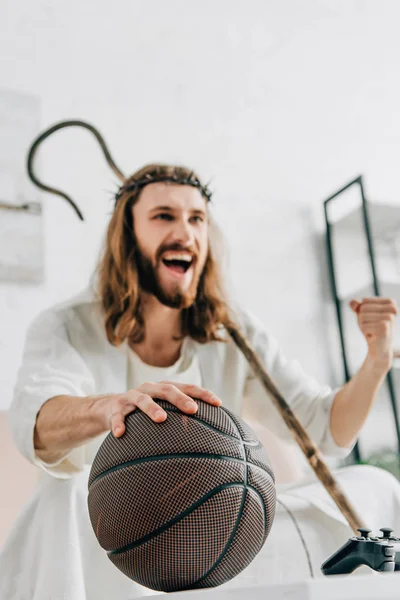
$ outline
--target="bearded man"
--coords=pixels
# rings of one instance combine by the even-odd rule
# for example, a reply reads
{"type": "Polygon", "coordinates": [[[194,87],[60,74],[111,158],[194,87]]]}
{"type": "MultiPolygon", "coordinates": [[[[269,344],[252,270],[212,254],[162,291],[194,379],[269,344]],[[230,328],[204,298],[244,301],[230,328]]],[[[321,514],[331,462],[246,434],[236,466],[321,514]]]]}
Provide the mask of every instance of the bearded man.
{"type": "MultiPolygon", "coordinates": [[[[209,211],[210,193],[195,173],[178,166],[148,165],[128,178],[118,193],[95,283],[82,295],[39,316],[30,327],[10,413],[10,421],[16,444],[23,455],[43,472],[36,493],[15,524],[0,559],[0,588],[5,599],[122,600],[151,592],[135,584],[116,569],[100,547],[91,528],[87,507],[87,482],[89,469],[100,443],[110,431],[117,437],[124,435],[126,415],[138,409],[159,424],[168,417],[154,399],[163,399],[189,415],[197,411],[196,398],[217,406],[221,404],[241,415],[245,411],[283,440],[291,436],[264,389],[225,330],[227,323],[237,322],[261,358],[266,369],[304,427],[325,455],[343,457],[350,452],[391,364],[393,320],[398,310],[391,299],[371,298],[351,303],[368,345],[368,354],[358,374],[341,389],[334,390],[306,375],[296,361],[287,361],[273,337],[246,311],[231,312],[221,282],[218,259],[214,247],[216,230],[209,211]]],[[[329,502],[321,513],[310,513],[323,531],[321,515],[336,520],[344,542],[350,534],[329,502]]],[[[393,513],[382,516],[387,524],[400,507],[399,486],[388,474],[380,477],[392,491],[393,513]]],[[[268,584],[278,572],[264,557],[263,570],[268,584]]],[[[321,497],[319,484],[312,483],[306,494],[313,499],[321,497]]],[[[364,495],[371,479],[356,484],[364,495]]],[[[331,552],[339,543],[332,532],[331,552]]],[[[302,498],[298,485],[292,497],[302,498]]]]}

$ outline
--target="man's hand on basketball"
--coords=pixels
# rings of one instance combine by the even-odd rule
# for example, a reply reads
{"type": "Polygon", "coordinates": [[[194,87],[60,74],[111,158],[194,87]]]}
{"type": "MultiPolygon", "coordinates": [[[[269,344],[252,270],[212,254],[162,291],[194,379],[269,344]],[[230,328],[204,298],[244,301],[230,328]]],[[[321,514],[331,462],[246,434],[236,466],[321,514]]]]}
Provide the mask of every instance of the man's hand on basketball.
{"type": "Polygon", "coordinates": [[[187,414],[194,414],[197,410],[197,405],[193,398],[199,399],[215,406],[221,406],[221,400],[210,391],[194,385],[164,381],[157,383],[144,383],[139,388],[130,390],[124,393],[105,396],[101,398],[98,407],[107,429],[111,429],[112,433],[117,437],[121,437],[125,431],[125,417],[138,408],[149,416],[156,423],[162,422],[167,418],[167,414],[153,399],[165,400],[187,414]]]}

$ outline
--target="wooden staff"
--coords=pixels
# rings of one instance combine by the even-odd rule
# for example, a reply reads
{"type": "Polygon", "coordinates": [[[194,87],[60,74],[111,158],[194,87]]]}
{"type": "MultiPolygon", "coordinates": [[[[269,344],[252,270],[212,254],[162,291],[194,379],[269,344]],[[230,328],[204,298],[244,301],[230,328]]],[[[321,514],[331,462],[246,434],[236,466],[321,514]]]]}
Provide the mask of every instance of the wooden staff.
{"type": "Polygon", "coordinates": [[[331,471],[324,461],[320,452],[303,427],[295,415],[266,372],[257,354],[246,339],[237,328],[230,324],[226,326],[229,333],[238,347],[243,353],[250,365],[268,393],[270,394],[275,405],[306,457],[310,465],[321,482],[347,520],[353,531],[359,536],[358,529],[366,527],[361,518],[346,496],[343,490],[334,477],[331,471]]]}

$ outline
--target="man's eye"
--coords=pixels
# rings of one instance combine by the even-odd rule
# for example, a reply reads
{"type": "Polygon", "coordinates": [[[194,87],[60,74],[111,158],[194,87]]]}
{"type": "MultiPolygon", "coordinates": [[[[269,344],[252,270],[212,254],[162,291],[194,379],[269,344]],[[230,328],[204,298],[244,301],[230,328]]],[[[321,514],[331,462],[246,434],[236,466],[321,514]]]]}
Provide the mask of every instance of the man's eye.
{"type": "Polygon", "coordinates": [[[157,219],[171,221],[173,219],[172,215],[171,215],[167,213],[161,213],[157,215],[156,214],[155,219],[157,219]]]}
{"type": "Polygon", "coordinates": [[[202,222],[203,222],[204,219],[200,216],[195,216],[191,217],[191,220],[197,223],[202,222]]]}

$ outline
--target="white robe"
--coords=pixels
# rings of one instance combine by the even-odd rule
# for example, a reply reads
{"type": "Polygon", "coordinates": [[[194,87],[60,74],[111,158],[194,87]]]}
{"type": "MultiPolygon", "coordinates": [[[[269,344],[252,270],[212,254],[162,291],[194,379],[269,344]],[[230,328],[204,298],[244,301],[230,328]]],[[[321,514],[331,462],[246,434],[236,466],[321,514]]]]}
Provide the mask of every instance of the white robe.
{"type": "MultiPolygon", "coordinates": [[[[57,395],[83,396],[124,391],[128,384],[128,361],[126,348],[114,348],[107,340],[102,323],[100,303],[89,289],[78,297],[39,316],[30,327],[10,413],[10,423],[16,444],[24,456],[43,471],[35,494],[15,523],[0,556],[0,597],[14,600],[110,600],[123,600],[153,593],[130,581],[113,566],[97,542],[89,521],[87,507],[87,478],[92,460],[104,436],[74,450],[65,458],[52,465],[45,464],[35,456],[33,441],[34,424],[39,409],[46,400],[57,395]]],[[[320,485],[314,483],[283,490],[278,496],[277,516],[269,538],[260,554],[242,574],[226,585],[252,584],[288,579],[285,564],[292,562],[289,579],[310,576],[310,567],[298,530],[302,520],[302,535],[313,548],[309,551],[316,575],[323,559],[348,538],[351,533],[344,519],[320,485]],[[295,527],[288,508],[300,520],[295,527]],[[290,535],[289,540],[283,541],[283,534],[290,535]],[[320,531],[325,531],[326,539],[321,538],[320,531]]],[[[321,385],[304,373],[296,361],[287,361],[275,341],[256,320],[243,313],[240,318],[244,333],[257,350],[267,370],[310,435],[326,455],[344,457],[350,450],[336,446],[329,429],[329,414],[336,391],[321,385]]],[[[274,433],[288,440],[291,436],[269,397],[251,371],[245,358],[229,338],[226,343],[214,342],[203,345],[194,342],[203,386],[217,394],[228,408],[241,415],[244,398],[251,404],[251,412],[274,433]]],[[[380,510],[366,512],[372,524],[400,526],[394,519],[400,505],[400,487],[391,476],[373,469],[358,468],[346,469],[351,494],[362,500],[373,476],[385,482],[387,516],[380,516],[380,510]]]]}

